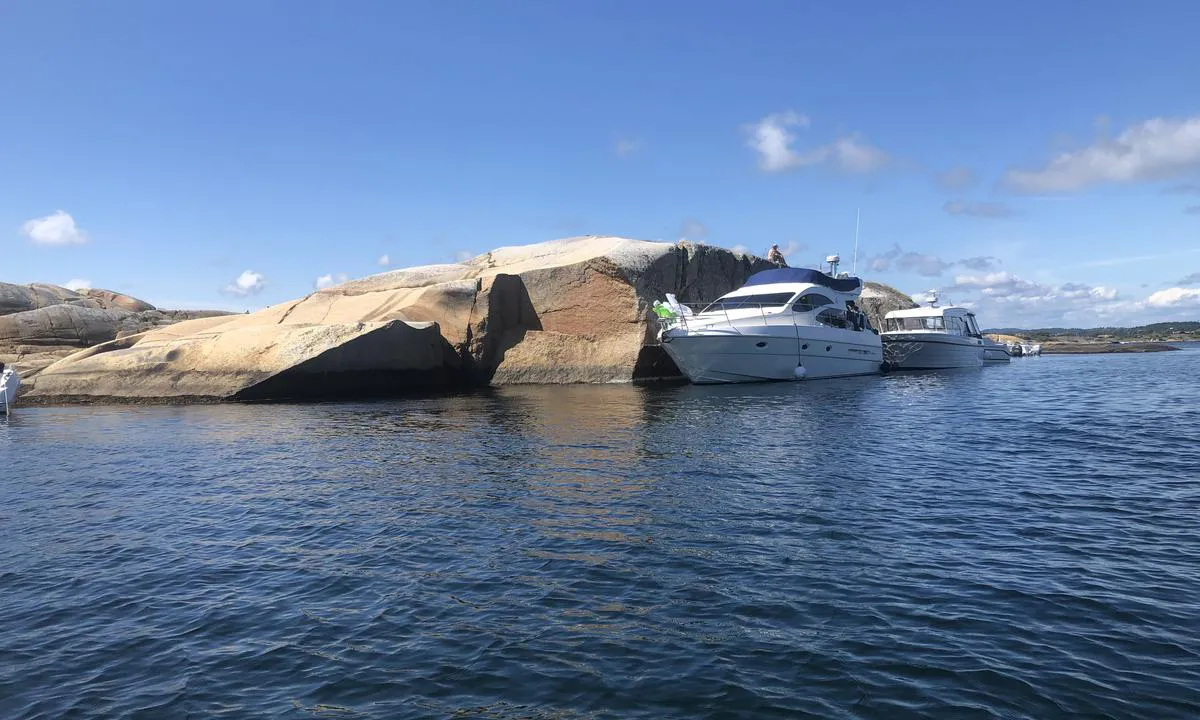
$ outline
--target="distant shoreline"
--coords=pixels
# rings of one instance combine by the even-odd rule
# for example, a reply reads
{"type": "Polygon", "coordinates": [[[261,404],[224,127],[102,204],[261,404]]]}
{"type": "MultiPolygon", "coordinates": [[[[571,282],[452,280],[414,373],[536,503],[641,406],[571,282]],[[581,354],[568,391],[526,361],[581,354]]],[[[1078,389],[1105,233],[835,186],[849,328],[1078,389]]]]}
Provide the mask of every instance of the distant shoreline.
{"type": "Polygon", "coordinates": [[[1041,343],[1041,354],[1104,354],[1137,353],[1176,351],[1180,349],[1167,342],[1148,342],[1125,341],[1121,342],[1047,342],[1041,343]]]}

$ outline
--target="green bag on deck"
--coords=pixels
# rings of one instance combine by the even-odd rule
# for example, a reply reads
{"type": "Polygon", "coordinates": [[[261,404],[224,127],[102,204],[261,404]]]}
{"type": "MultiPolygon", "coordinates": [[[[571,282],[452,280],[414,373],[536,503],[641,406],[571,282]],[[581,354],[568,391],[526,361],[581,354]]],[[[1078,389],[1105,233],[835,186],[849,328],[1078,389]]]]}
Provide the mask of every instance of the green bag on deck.
{"type": "Polygon", "coordinates": [[[653,306],[653,310],[658,317],[667,319],[676,318],[676,313],[659,301],[656,301],[653,306]]]}

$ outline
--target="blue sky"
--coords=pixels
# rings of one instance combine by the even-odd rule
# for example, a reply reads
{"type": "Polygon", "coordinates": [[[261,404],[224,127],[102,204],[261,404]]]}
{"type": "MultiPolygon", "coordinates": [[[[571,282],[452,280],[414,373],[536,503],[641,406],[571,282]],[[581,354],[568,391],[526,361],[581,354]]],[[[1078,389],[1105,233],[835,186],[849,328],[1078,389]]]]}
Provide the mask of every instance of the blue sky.
{"type": "Polygon", "coordinates": [[[1,280],[21,283],[84,280],[168,307],[258,308],[305,294],[321,276],[360,276],[391,268],[453,260],[457,255],[578,234],[613,234],[652,240],[691,239],[763,253],[773,241],[789,249],[792,264],[812,263],[830,251],[852,256],[856,209],[862,209],[859,274],[914,292],[940,287],[951,301],[976,304],[985,325],[1097,325],[1200,316],[1200,2],[1159,0],[1151,11],[1128,2],[848,3],[563,2],[204,2],[24,0],[0,7],[0,232],[8,236],[1,280]]]}

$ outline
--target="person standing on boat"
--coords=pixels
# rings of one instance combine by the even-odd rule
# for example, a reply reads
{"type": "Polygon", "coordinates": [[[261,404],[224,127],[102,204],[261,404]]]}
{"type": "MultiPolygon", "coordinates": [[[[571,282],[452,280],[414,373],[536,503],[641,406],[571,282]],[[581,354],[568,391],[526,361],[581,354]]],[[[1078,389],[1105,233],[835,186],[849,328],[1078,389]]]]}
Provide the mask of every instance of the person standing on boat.
{"type": "Polygon", "coordinates": [[[849,327],[854,330],[860,331],[865,329],[865,315],[859,309],[854,301],[846,301],[846,314],[849,327]]]}
{"type": "Polygon", "coordinates": [[[767,260],[779,267],[787,267],[786,261],[782,253],[779,249],[777,244],[773,244],[768,253],[767,260]]]}

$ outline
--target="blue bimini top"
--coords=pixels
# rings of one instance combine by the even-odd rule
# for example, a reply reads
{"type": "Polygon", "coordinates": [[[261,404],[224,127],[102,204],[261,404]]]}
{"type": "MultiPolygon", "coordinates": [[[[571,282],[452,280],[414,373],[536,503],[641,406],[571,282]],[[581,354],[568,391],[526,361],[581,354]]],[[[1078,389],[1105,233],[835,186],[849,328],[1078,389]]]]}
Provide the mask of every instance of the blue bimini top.
{"type": "Polygon", "coordinates": [[[751,276],[742,287],[782,283],[809,283],[823,286],[837,292],[853,292],[861,287],[861,280],[855,277],[845,278],[834,278],[817,270],[805,268],[777,268],[759,272],[751,276]]]}

